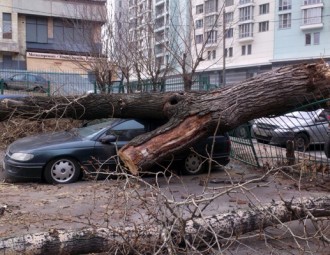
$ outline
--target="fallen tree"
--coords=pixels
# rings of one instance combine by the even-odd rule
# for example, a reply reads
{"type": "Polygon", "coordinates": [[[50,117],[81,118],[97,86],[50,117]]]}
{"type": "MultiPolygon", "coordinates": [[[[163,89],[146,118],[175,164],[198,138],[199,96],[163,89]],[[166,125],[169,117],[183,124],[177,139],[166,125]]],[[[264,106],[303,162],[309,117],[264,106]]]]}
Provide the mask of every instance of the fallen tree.
{"type": "Polygon", "coordinates": [[[191,145],[206,136],[213,133],[215,129],[226,132],[244,123],[249,120],[273,114],[277,115],[290,110],[298,105],[302,105],[315,100],[328,97],[330,89],[330,70],[328,65],[324,63],[316,64],[303,64],[284,67],[265,73],[235,85],[205,93],[176,93],[154,94],[136,94],[88,95],[77,98],[25,98],[19,103],[7,101],[0,107],[0,118],[5,120],[9,116],[18,116],[28,118],[42,118],[69,117],[79,119],[91,119],[112,117],[135,118],[145,118],[168,119],[167,123],[154,131],[138,137],[134,139],[119,151],[119,156],[133,174],[137,174],[140,169],[145,169],[167,156],[191,145]]]}
{"type": "MultiPolygon", "coordinates": [[[[83,254],[95,252],[104,252],[120,254],[140,253],[145,254],[152,254],[163,249],[169,250],[168,254],[177,254],[179,249],[183,249],[188,253],[197,249],[207,243],[211,246],[216,243],[231,237],[236,238],[247,233],[290,221],[302,219],[311,219],[315,224],[319,217],[330,217],[330,195],[316,198],[302,198],[279,201],[253,208],[245,209],[184,221],[176,221],[183,223],[167,229],[162,226],[144,226],[98,228],[100,229],[91,228],[71,231],[65,230],[50,229],[48,232],[31,234],[18,237],[6,238],[0,239],[0,254],[4,254],[8,255],[21,253],[28,254],[83,254]]],[[[317,236],[328,242],[327,238],[320,231],[317,236]]]]}

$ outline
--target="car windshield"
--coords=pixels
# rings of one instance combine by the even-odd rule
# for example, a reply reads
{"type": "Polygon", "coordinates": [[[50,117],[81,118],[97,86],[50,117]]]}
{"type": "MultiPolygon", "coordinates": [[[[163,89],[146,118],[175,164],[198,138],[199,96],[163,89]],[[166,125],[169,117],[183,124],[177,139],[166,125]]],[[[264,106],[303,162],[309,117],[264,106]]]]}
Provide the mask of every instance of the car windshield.
{"type": "Polygon", "coordinates": [[[111,119],[111,120],[88,126],[80,128],[72,129],[71,131],[83,138],[87,138],[94,135],[99,132],[100,132],[105,129],[106,129],[118,120],[119,119],[111,119]]]}

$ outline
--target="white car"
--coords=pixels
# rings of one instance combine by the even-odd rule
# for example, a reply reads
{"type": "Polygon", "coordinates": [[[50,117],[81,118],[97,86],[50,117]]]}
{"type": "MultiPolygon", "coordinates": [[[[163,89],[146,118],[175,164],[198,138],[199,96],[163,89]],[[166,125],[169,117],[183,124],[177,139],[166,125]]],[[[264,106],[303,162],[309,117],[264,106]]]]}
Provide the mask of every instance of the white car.
{"type": "Polygon", "coordinates": [[[290,113],[277,117],[256,119],[252,127],[252,133],[258,142],[270,143],[284,146],[288,140],[293,140],[295,144],[295,148],[298,150],[303,151],[307,149],[310,144],[322,144],[326,141],[328,124],[329,123],[328,114],[325,109],[319,109],[315,111],[298,111],[290,113]]]}

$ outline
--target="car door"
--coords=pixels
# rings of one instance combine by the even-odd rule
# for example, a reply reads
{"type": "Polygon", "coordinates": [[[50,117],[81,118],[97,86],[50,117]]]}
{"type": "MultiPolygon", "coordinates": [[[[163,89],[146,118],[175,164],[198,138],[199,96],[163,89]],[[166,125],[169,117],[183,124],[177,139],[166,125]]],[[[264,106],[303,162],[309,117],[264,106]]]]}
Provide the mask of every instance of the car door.
{"type": "Polygon", "coordinates": [[[34,88],[39,86],[39,84],[38,84],[36,76],[29,74],[28,73],[26,79],[27,83],[26,81],[26,85],[25,89],[28,90],[33,90],[34,88]]]}
{"type": "Polygon", "coordinates": [[[94,151],[93,155],[95,159],[102,164],[106,165],[110,165],[114,166],[118,161],[117,155],[117,151],[135,137],[146,132],[146,128],[145,125],[138,121],[133,119],[125,120],[113,126],[106,131],[96,142],[94,151]],[[116,141],[108,143],[102,142],[102,139],[111,135],[116,138],[116,141]]]}
{"type": "Polygon", "coordinates": [[[26,78],[26,74],[16,74],[18,75],[14,75],[10,80],[10,81],[8,85],[10,89],[21,90],[26,88],[26,84],[27,82],[26,78]]]}

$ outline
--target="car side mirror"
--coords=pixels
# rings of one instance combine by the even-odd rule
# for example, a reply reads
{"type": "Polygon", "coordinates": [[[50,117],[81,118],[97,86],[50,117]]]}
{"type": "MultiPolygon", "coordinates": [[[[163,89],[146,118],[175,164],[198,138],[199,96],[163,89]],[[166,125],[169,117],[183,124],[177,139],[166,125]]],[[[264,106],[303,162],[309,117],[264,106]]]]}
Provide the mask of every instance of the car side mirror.
{"type": "Polygon", "coordinates": [[[99,141],[104,144],[109,144],[117,141],[117,137],[113,135],[107,135],[103,137],[99,140],[99,141]]]}

